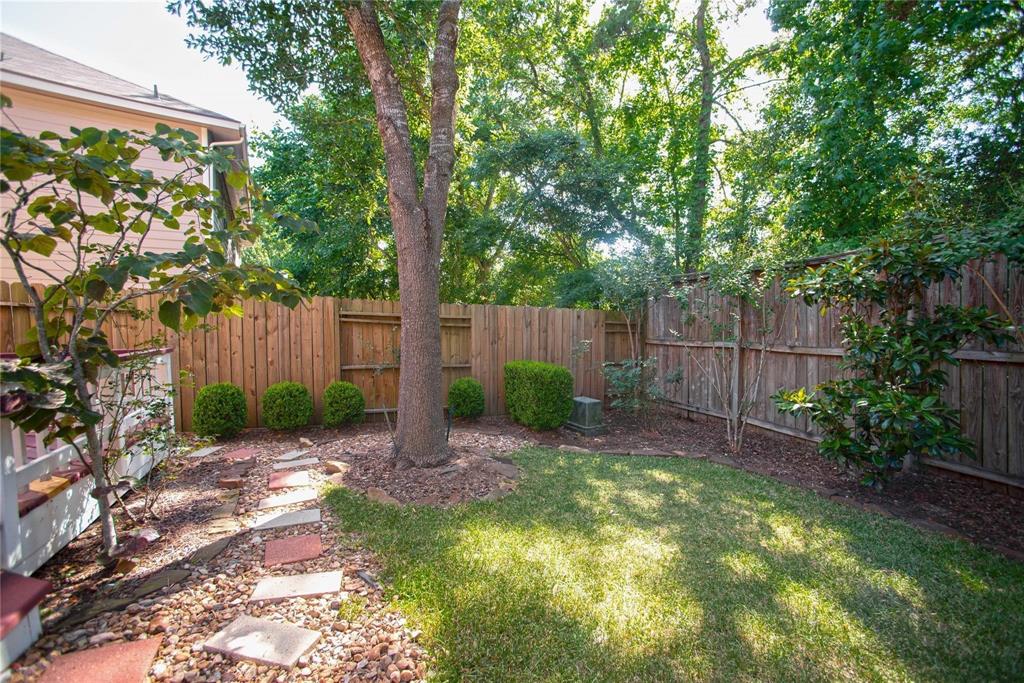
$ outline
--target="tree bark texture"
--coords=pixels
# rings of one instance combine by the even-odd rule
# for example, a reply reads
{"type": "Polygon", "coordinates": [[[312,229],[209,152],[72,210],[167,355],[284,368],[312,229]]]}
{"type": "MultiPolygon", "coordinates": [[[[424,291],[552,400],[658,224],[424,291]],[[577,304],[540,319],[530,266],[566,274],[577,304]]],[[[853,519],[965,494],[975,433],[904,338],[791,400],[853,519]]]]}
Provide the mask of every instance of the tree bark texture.
{"type": "Polygon", "coordinates": [[[450,455],[445,436],[440,316],[439,311],[439,263],[448,196],[454,162],[454,127],[455,97],[459,84],[455,66],[460,0],[443,0],[440,6],[431,74],[432,101],[430,111],[431,133],[423,177],[422,197],[419,192],[405,101],[371,0],[345,10],[345,16],[370,83],[375,102],[377,122],[385,154],[390,209],[397,248],[401,317],[399,399],[395,439],[396,459],[400,465],[433,466],[447,461],[450,455]]]}
{"type": "Polygon", "coordinates": [[[695,19],[695,44],[701,63],[701,97],[694,154],[693,171],[687,219],[684,271],[691,272],[697,267],[707,210],[711,169],[710,147],[711,143],[711,120],[714,92],[713,82],[714,76],[708,44],[705,22],[708,4],[708,0],[701,0],[695,19]]]}

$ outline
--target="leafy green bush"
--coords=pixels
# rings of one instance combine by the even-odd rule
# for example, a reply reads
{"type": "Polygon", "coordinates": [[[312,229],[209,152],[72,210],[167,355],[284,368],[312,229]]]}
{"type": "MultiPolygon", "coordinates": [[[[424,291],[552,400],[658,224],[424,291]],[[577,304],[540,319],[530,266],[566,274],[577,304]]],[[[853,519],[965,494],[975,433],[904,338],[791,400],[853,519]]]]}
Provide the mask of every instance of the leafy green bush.
{"type": "Polygon", "coordinates": [[[534,361],[511,361],[504,365],[506,403],[510,415],[515,421],[535,429],[553,429],[563,424],[572,412],[574,380],[568,368],[553,364],[534,361]]]}
{"type": "Polygon", "coordinates": [[[263,396],[262,407],[262,419],[265,426],[272,429],[281,430],[293,429],[307,425],[312,417],[313,405],[310,393],[303,384],[287,381],[274,384],[268,387],[263,396]]]}
{"type": "Polygon", "coordinates": [[[450,414],[454,417],[465,417],[474,418],[482,415],[485,409],[485,399],[482,384],[475,379],[468,377],[456,379],[451,385],[448,394],[448,405],[450,414]]]}
{"type": "Polygon", "coordinates": [[[972,255],[953,240],[937,241],[910,235],[898,240],[880,240],[855,255],[808,270],[788,283],[787,290],[809,303],[839,310],[845,355],[840,365],[847,376],[824,383],[810,392],[803,388],[778,392],[774,397],[779,410],[808,417],[824,431],[818,451],[825,457],[860,470],[863,483],[879,488],[895,470],[909,468],[919,456],[941,458],[961,453],[971,454],[973,444],[961,434],[957,411],[944,403],[941,396],[948,379],[942,363],[959,364],[953,354],[971,338],[995,343],[1009,340],[1010,324],[982,306],[927,305],[928,286],[961,277],[959,269],[972,255]]]}
{"type": "Polygon", "coordinates": [[[333,381],[325,390],[323,396],[323,424],[327,427],[337,427],[345,424],[362,422],[365,415],[365,399],[360,389],[352,383],[343,381],[333,381]]]}
{"type": "Polygon", "coordinates": [[[193,408],[193,431],[200,436],[230,437],[237,434],[245,427],[248,417],[246,401],[243,391],[237,386],[226,382],[207,385],[198,391],[193,408]]]}

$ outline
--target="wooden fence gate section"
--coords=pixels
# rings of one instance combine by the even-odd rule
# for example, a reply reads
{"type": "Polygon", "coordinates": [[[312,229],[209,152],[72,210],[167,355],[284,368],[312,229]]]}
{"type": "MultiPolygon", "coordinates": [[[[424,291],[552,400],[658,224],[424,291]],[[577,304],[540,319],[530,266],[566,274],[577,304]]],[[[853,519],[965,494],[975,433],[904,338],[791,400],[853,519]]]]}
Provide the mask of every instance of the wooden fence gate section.
{"type": "MultiPolygon", "coordinates": [[[[156,342],[171,347],[174,367],[177,373],[176,423],[189,432],[196,391],[209,384],[228,381],[242,388],[247,400],[250,426],[259,426],[262,395],[268,386],[286,380],[303,383],[314,398],[314,423],[319,421],[322,411],[322,393],[330,382],[341,379],[353,382],[363,391],[371,416],[397,406],[400,315],[399,302],[315,297],[292,310],[275,303],[244,301],[242,317],[210,316],[203,327],[156,342]]],[[[441,304],[443,382],[444,396],[452,380],[470,375],[483,383],[487,415],[504,414],[503,364],[509,360],[528,359],[557,363],[570,368],[576,379],[575,393],[604,398],[603,362],[617,362],[629,356],[625,324],[617,314],[595,310],[477,305],[441,304]]],[[[32,326],[28,296],[19,284],[0,283],[0,351],[11,353],[32,326]]],[[[152,295],[139,301],[139,308],[155,313],[141,320],[126,314],[111,317],[105,331],[115,348],[137,348],[168,332],[155,318],[159,302],[152,295]]]]}

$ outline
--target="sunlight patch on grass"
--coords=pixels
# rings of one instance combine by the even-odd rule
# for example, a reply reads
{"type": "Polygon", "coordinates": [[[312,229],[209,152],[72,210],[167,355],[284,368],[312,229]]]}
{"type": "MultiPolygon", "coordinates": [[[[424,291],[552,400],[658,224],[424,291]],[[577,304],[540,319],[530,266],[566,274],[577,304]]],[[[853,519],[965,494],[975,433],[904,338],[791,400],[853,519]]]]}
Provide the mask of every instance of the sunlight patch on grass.
{"type": "Polygon", "coordinates": [[[1024,632],[1024,567],[976,548],[822,500],[814,495],[711,463],[634,458],[627,461],[529,448],[514,456],[525,472],[518,492],[496,503],[476,503],[447,510],[377,506],[346,490],[332,490],[329,499],[345,529],[362,533],[383,562],[394,605],[410,617],[436,657],[436,680],[666,681],[671,680],[993,680],[1022,678],[1024,643],[1011,634],[1024,632]]]}

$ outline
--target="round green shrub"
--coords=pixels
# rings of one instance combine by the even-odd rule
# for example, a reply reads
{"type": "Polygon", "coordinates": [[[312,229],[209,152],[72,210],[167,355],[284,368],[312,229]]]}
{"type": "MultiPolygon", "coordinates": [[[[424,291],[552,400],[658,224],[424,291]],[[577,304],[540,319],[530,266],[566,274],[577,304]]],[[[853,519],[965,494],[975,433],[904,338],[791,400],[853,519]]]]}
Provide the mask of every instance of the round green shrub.
{"type": "Polygon", "coordinates": [[[277,430],[293,429],[307,425],[312,417],[313,407],[311,395],[304,385],[296,382],[285,381],[269,386],[263,395],[262,408],[262,417],[263,423],[266,427],[277,430]]]}
{"type": "Polygon", "coordinates": [[[506,363],[504,369],[506,404],[509,414],[515,421],[537,430],[554,429],[566,422],[572,412],[574,380],[570,371],[565,367],[543,362],[519,360],[506,363]]]}
{"type": "Polygon", "coordinates": [[[345,424],[362,422],[364,418],[365,400],[361,390],[352,383],[343,381],[333,381],[325,390],[323,396],[323,425],[327,427],[337,427],[345,424]]]}
{"type": "Polygon", "coordinates": [[[193,409],[193,431],[201,436],[230,437],[236,435],[245,427],[248,417],[246,400],[242,389],[230,383],[214,383],[201,388],[196,396],[193,409]]]}
{"type": "Polygon", "coordinates": [[[463,417],[474,418],[483,414],[485,409],[485,399],[482,384],[475,379],[468,377],[456,379],[450,386],[448,396],[448,405],[450,414],[454,417],[463,417]]]}

